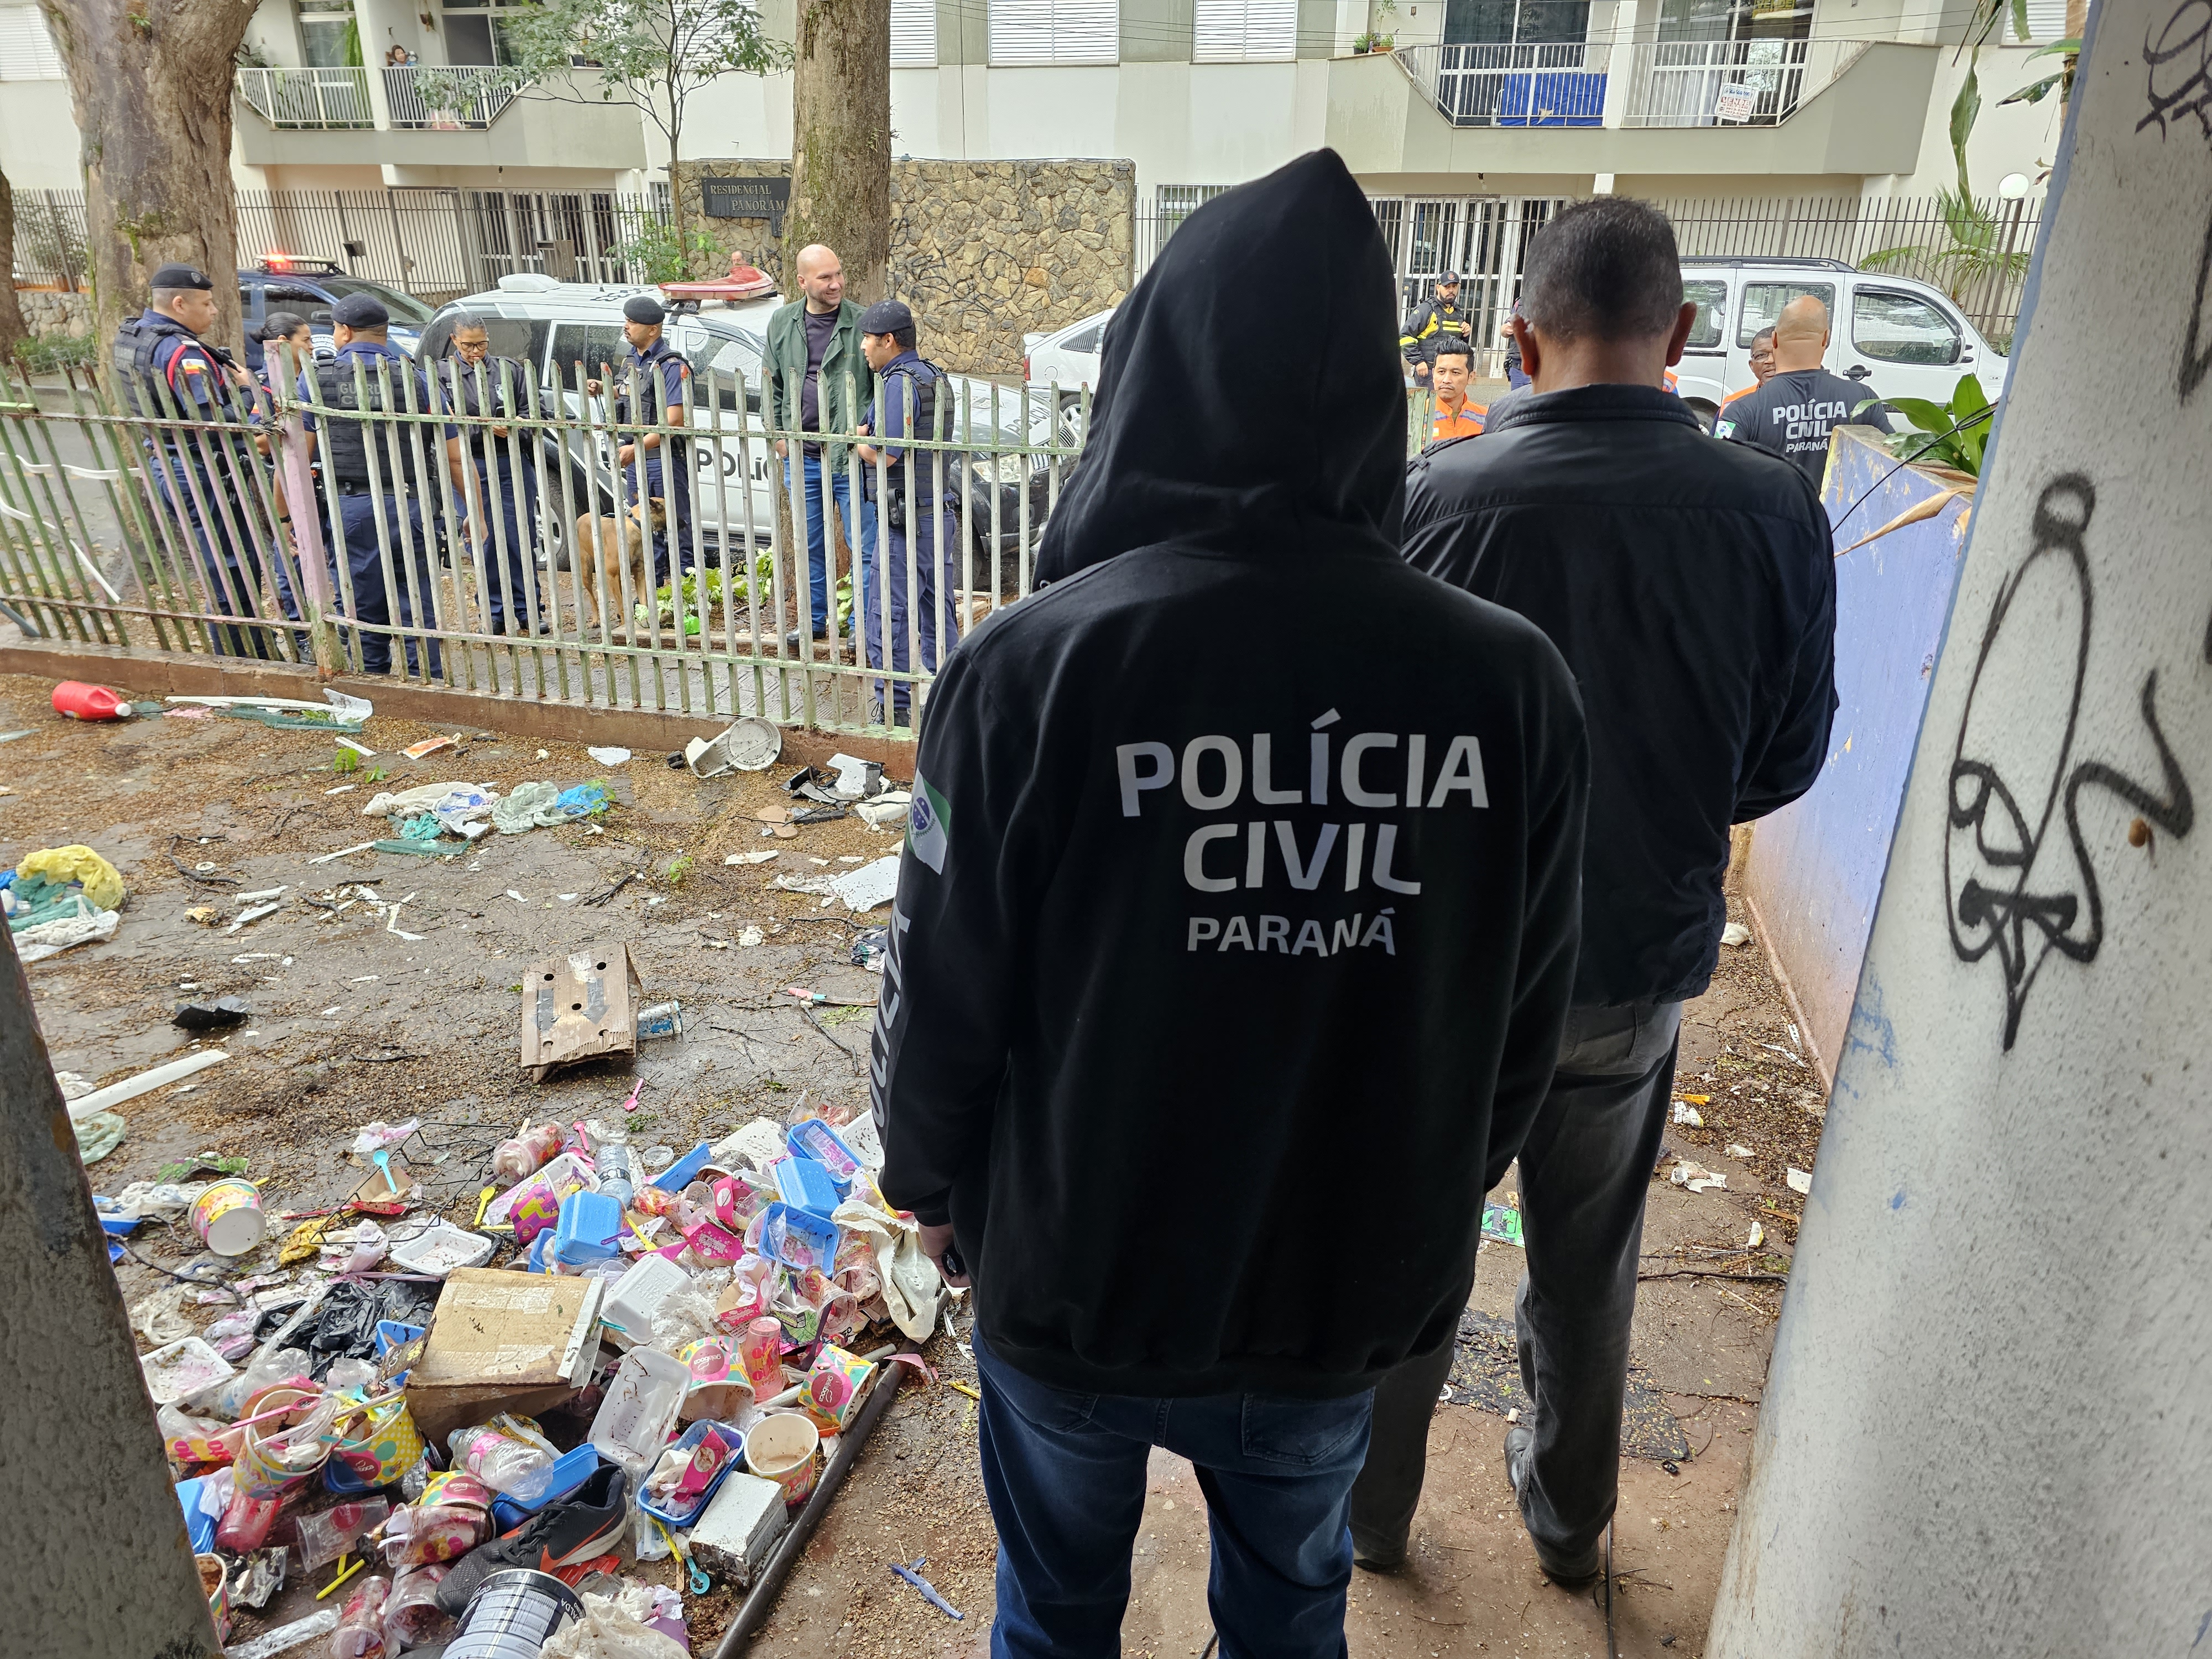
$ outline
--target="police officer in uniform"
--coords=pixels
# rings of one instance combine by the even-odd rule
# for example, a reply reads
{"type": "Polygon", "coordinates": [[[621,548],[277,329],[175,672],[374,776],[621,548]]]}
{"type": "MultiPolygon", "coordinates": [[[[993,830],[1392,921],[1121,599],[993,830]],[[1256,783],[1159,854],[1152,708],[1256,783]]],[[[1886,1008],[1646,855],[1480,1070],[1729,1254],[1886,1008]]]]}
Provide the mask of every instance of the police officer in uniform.
{"type": "MultiPolygon", "coordinates": [[[[890,667],[909,668],[909,616],[919,641],[922,666],[933,672],[939,665],[939,615],[956,643],[957,471],[944,451],[904,451],[894,441],[910,435],[933,439],[951,429],[953,412],[944,373],[918,354],[913,313],[902,301],[884,300],[867,308],[860,320],[862,349],[872,371],[881,378],[878,401],[864,412],[859,433],[891,441],[859,446],[867,515],[882,514],[873,548],[864,547],[857,598],[867,664],[884,667],[884,601],[878,586],[879,570],[889,603],[890,667]],[[909,506],[915,531],[913,592],[909,592],[908,568],[909,506]],[[879,485],[878,459],[884,464],[879,485]]],[[[897,682],[892,694],[893,720],[906,723],[909,702],[908,682],[897,682]]],[[[880,724],[882,691],[879,681],[871,719],[880,724]]]]}
{"type": "MultiPolygon", "coordinates": [[[[430,556],[423,504],[434,499],[437,450],[459,483],[459,439],[454,426],[362,417],[386,410],[428,412],[433,407],[426,379],[406,355],[388,343],[389,313],[374,296],[358,293],[338,300],[332,311],[335,357],[301,374],[301,396],[322,409],[306,416],[338,497],[334,553],[342,547],[352,587],[352,614],[358,623],[387,625],[404,626],[436,626],[434,562],[430,556]]],[[[363,671],[387,674],[392,667],[392,635],[364,630],[359,635],[363,671]]],[[[428,674],[441,672],[441,653],[435,641],[428,642],[428,674]]],[[[417,672],[416,644],[406,641],[408,672],[417,672]]]]}
{"type": "MultiPolygon", "coordinates": [[[[468,490],[457,492],[471,545],[483,542],[483,597],[490,634],[532,633],[527,573],[534,568],[538,524],[538,495],[533,436],[526,430],[511,441],[507,426],[471,424],[461,427],[460,450],[475,477],[468,490]],[[507,623],[510,614],[517,619],[511,631],[507,623]]],[[[527,410],[530,395],[523,364],[492,355],[483,319],[465,313],[453,321],[445,357],[434,367],[441,406],[448,413],[501,420],[527,410]]]]}
{"type": "Polygon", "coordinates": [[[1470,334],[1471,320],[1460,307],[1460,276],[1448,270],[1438,276],[1432,298],[1413,310],[1403,322],[1399,346],[1417,382],[1427,383],[1432,348],[1436,337],[1449,333],[1465,338],[1470,334]]]}
{"type": "MultiPolygon", "coordinates": [[[[172,262],[153,272],[148,309],[120,325],[110,358],[120,396],[131,413],[149,420],[185,420],[206,423],[211,430],[187,431],[173,427],[150,428],[145,440],[152,476],[176,535],[193,548],[204,576],[212,614],[235,617],[269,615],[269,598],[287,618],[300,615],[281,555],[277,554],[252,476],[246,439],[253,413],[245,395],[252,383],[226,350],[202,338],[217,318],[210,277],[193,266],[172,262]]],[[[210,630],[217,654],[275,656],[271,636],[265,629],[231,626],[210,630]]]]}
{"type": "MultiPolygon", "coordinates": [[[[610,418],[615,428],[686,425],[689,364],[664,336],[665,309],[653,295],[640,293],[624,302],[624,334],[629,348],[616,371],[617,379],[610,418]]],[[[688,549],[690,512],[690,458],[682,440],[665,440],[659,432],[642,432],[620,445],[617,458],[631,500],[657,498],[664,503],[665,526],[653,536],[654,585],[670,581],[671,545],[688,549]]],[[[596,396],[602,391],[602,381],[592,378],[586,382],[587,392],[596,396]]]]}

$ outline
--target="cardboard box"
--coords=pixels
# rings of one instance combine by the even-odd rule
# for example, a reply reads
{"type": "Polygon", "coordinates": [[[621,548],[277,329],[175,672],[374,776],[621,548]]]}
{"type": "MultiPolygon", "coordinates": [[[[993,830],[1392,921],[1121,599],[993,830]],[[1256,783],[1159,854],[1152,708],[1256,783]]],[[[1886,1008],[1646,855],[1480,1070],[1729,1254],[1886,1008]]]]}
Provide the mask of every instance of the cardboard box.
{"type": "Polygon", "coordinates": [[[617,946],[587,948],[533,963],[526,975],[521,998],[521,1063],[538,1082],[557,1067],[610,1054],[636,1054],[636,1012],[642,1003],[641,983],[627,944],[617,946]]]}
{"type": "Polygon", "coordinates": [[[772,1481],[739,1470],[725,1477],[715,1496],[690,1532],[690,1547],[701,1566],[748,1589],[770,1556],[788,1521],[782,1487],[772,1481]]]}
{"type": "Polygon", "coordinates": [[[410,1412],[421,1431],[441,1444],[453,1429],[476,1425],[501,1409],[532,1415],[560,1405],[587,1381],[599,1355],[599,1312],[606,1287],[603,1280],[468,1267],[456,1270],[447,1278],[405,1391],[410,1412]]]}

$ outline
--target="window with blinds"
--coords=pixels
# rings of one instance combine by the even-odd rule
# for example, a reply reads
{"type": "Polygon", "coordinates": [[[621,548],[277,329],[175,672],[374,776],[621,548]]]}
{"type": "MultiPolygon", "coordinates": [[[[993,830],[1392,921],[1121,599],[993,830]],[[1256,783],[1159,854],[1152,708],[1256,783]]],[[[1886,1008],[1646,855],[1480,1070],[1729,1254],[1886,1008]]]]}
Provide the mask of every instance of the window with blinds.
{"type": "Polygon", "coordinates": [[[990,63],[995,66],[1099,64],[1118,62],[1119,0],[990,0],[988,19],[990,63]]]}
{"type": "Polygon", "coordinates": [[[1297,0],[1194,0],[1194,62],[1260,62],[1291,60],[1296,56],[1297,0]]]}
{"type": "Polygon", "coordinates": [[[937,0],[891,0],[890,20],[890,63],[892,67],[933,68],[938,65],[937,0]]]}
{"type": "MultiPolygon", "coordinates": [[[[2038,45],[2047,44],[2065,38],[2066,0],[2028,0],[2026,7],[2029,28],[2029,41],[2038,45]]],[[[2003,38],[2009,43],[2017,41],[2008,16],[2002,25],[2003,38]]]]}
{"type": "Polygon", "coordinates": [[[40,11],[33,6],[0,6],[0,82],[61,79],[65,77],[64,65],[40,11]]]}

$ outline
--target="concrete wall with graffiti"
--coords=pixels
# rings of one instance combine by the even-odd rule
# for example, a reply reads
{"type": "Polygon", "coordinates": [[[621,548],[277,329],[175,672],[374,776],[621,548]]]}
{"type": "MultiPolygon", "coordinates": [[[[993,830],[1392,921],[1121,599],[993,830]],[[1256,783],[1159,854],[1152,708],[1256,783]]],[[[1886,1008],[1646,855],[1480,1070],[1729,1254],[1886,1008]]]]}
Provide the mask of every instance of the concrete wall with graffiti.
{"type": "Polygon", "coordinates": [[[2212,1236],[2204,1194],[2212,1188],[2212,845],[2195,807],[2212,783],[2212,10],[2201,0],[2105,0],[2096,8],[2010,395],[1980,495],[1842,1057],[1708,1653],[1720,1659],[1854,1655],[2130,1655],[2212,1651],[2212,1236]]]}

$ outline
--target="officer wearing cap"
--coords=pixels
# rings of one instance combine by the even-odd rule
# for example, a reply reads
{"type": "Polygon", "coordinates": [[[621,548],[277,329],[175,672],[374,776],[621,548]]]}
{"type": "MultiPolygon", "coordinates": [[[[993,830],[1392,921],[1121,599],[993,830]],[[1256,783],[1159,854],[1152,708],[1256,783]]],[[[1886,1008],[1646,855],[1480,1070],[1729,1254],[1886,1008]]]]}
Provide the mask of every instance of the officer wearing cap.
{"type": "MultiPolygon", "coordinates": [[[[939,630],[955,637],[957,531],[954,508],[959,490],[957,467],[945,451],[902,449],[896,440],[939,438],[951,429],[953,412],[944,372],[919,355],[914,315],[904,302],[888,299],[867,307],[860,321],[863,354],[878,380],[878,397],[864,413],[857,432],[890,441],[860,444],[866,514],[877,526],[872,545],[863,545],[858,598],[867,664],[885,666],[883,636],[888,622],[890,668],[907,671],[910,663],[910,638],[918,639],[922,666],[933,672],[940,664],[939,630]],[[913,541],[912,592],[908,574],[909,526],[913,541]]],[[[909,682],[894,685],[891,719],[901,725],[908,720],[909,682]]],[[[871,720],[882,722],[882,683],[878,681],[871,720]]]]}
{"type": "MultiPolygon", "coordinates": [[[[369,673],[390,672],[392,636],[368,628],[400,628],[438,627],[437,593],[423,507],[427,498],[434,505],[436,450],[442,444],[445,462],[458,487],[462,466],[458,427],[434,422],[365,418],[373,412],[432,410],[428,381],[406,355],[388,343],[389,313],[382,303],[366,293],[341,298],[331,309],[336,356],[301,373],[301,396],[317,409],[303,417],[323,453],[327,488],[336,495],[336,542],[343,553],[339,610],[363,626],[358,635],[361,666],[369,673]]],[[[438,644],[427,641],[428,673],[435,676],[442,666],[438,644]]],[[[410,636],[404,646],[409,672],[417,672],[416,642],[410,636]]]]}
{"type": "MultiPolygon", "coordinates": [[[[690,514],[690,464],[686,446],[678,439],[665,440],[659,432],[635,430],[641,426],[686,426],[689,363],[664,337],[665,308],[652,295],[639,293],[623,303],[624,335],[629,347],[619,368],[609,420],[619,430],[629,427],[635,434],[619,447],[617,463],[626,473],[629,500],[659,499],[665,508],[665,528],[653,534],[653,581],[657,586],[669,581],[670,545],[686,546],[690,514]]],[[[578,541],[593,532],[589,516],[579,523],[578,541]]],[[[595,396],[603,390],[599,379],[586,380],[586,391],[595,396]]]]}
{"type": "Polygon", "coordinates": [[[1432,345],[1438,335],[1449,333],[1467,338],[1472,324],[1460,306],[1460,278],[1456,272],[1445,271],[1437,278],[1433,297],[1415,309],[1405,319],[1399,345],[1415,380],[1425,384],[1428,380],[1432,345]]]}
{"type": "Polygon", "coordinates": [[[519,361],[492,355],[487,323],[482,318],[465,311],[453,319],[443,358],[430,369],[441,407],[448,413],[488,418],[494,423],[464,425],[459,445],[472,480],[465,478],[459,505],[478,562],[490,634],[506,634],[510,614],[517,619],[514,632],[532,633],[529,580],[534,569],[538,526],[536,440],[530,428],[515,433],[503,422],[527,410],[532,401],[526,370],[519,361]]]}
{"type": "MultiPolygon", "coordinates": [[[[252,384],[226,350],[203,339],[218,318],[211,279],[196,266],[170,262],[154,270],[147,310],[120,325],[110,361],[119,396],[131,412],[147,420],[198,422],[192,429],[172,425],[149,428],[145,441],[154,482],[180,538],[195,548],[205,583],[209,614],[231,617],[299,616],[283,555],[277,546],[243,437],[253,420],[250,404],[240,393],[252,384]]],[[[211,647],[217,654],[275,656],[274,637],[264,629],[232,626],[210,629],[211,647]]]]}

